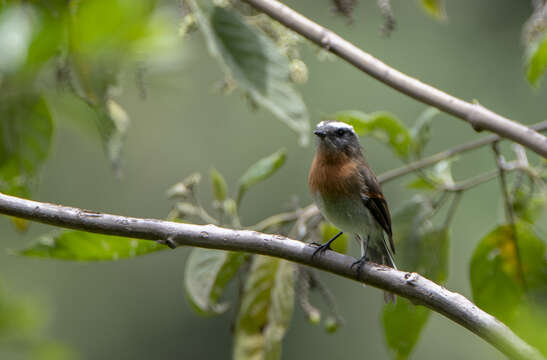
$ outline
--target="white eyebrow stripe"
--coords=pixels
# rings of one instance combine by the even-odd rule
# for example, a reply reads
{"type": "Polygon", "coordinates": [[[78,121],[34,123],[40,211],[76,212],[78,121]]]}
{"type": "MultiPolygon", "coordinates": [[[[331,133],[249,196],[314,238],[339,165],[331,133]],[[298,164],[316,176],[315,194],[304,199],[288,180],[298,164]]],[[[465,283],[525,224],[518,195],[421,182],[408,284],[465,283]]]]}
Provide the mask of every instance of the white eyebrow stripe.
{"type": "Polygon", "coordinates": [[[354,130],[353,126],[350,125],[346,123],[340,122],[332,122],[328,123],[329,128],[330,127],[339,128],[349,129],[353,131],[354,130]]]}
{"type": "Polygon", "coordinates": [[[352,131],[353,133],[354,131],[354,127],[346,123],[341,122],[325,121],[321,121],[317,126],[317,128],[324,127],[328,127],[336,129],[347,129],[352,131]]]}

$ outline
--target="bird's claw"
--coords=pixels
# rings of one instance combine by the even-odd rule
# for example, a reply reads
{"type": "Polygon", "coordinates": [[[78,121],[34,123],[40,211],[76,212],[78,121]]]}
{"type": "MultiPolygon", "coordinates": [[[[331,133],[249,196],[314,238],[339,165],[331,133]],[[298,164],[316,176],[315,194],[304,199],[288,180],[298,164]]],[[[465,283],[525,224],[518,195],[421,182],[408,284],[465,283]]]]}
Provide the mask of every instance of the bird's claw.
{"type": "Polygon", "coordinates": [[[365,264],[367,261],[365,257],[361,257],[360,259],[352,263],[350,267],[353,270],[354,267],[357,267],[356,270],[358,277],[360,277],[362,269],[362,268],[365,264]]]}
{"type": "Polygon", "coordinates": [[[328,250],[332,250],[330,246],[330,243],[320,244],[322,243],[312,242],[311,245],[318,246],[318,247],[314,252],[312,255],[312,259],[319,253],[323,253],[327,251],[328,250]]]}

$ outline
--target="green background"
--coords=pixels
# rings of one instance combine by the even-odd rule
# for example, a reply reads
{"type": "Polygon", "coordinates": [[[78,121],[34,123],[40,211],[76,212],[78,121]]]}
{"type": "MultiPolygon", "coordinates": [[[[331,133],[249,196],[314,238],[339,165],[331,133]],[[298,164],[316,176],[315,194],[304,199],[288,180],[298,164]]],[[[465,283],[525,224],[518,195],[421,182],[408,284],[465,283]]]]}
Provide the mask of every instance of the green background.
{"type": "MultiPolygon", "coordinates": [[[[184,39],[182,61],[169,68],[149,69],[146,79],[148,98],[141,101],[131,73],[121,79],[125,90],[118,99],[133,119],[126,143],[124,178],[117,181],[103,153],[89,112],[54,93],[50,94],[57,126],[52,149],[33,199],[131,216],[163,218],[171,207],[164,190],[196,170],[206,174],[212,165],[224,174],[233,194],[237,178],[250,164],[282,147],[288,148],[288,162],[274,177],[248,191],[240,215],[247,226],[269,215],[290,208],[294,194],[303,206],[312,201],[307,191],[307,175],[314,147],[299,148],[296,135],[264,109],[254,113],[237,91],[229,97],[215,93],[215,83],[223,77],[217,65],[208,54],[199,32],[184,39]]],[[[189,249],[182,248],[124,261],[105,263],[73,263],[12,256],[3,251],[0,255],[0,272],[10,291],[43,302],[51,311],[46,335],[72,345],[86,359],[223,359],[231,357],[231,325],[234,319],[233,311],[216,318],[200,318],[189,306],[182,288],[184,261],[189,249]]],[[[374,1],[360,1],[350,26],[344,18],[332,14],[330,1],[287,1],[289,5],[336,32],[397,69],[468,101],[478,99],[480,103],[506,116],[530,124],[546,119],[547,89],[534,90],[525,80],[520,28],[531,12],[529,1],[447,1],[448,23],[438,23],[426,16],[415,1],[392,1],[398,28],[388,40],[377,34],[382,20],[374,1]]],[[[334,292],[347,324],[333,335],[309,324],[298,309],[284,341],[283,359],[388,358],[380,323],[381,297],[380,291],[322,273],[334,292]]],[[[309,67],[309,83],[299,87],[314,124],[327,114],[350,108],[367,112],[388,109],[409,125],[426,107],[388,88],[340,60],[318,61],[316,46],[304,45],[303,56],[309,67]]],[[[453,226],[447,287],[469,297],[468,264],[477,242],[502,219],[500,187],[494,182],[466,192],[453,226]]],[[[497,359],[503,356],[476,336],[433,312],[412,357],[419,359],[458,359],[465,358],[497,359]]],[[[480,137],[467,124],[443,114],[435,120],[428,154],[480,137]]],[[[483,149],[464,156],[455,166],[455,176],[459,180],[494,168],[492,152],[483,149]]],[[[389,149],[371,139],[361,141],[370,164],[379,173],[401,165],[389,149]]],[[[0,224],[5,248],[17,249],[51,228],[33,223],[29,232],[21,237],[6,218],[0,224]]],[[[384,190],[392,210],[413,194],[403,186],[410,177],[387,184],[384,190]]],[[[204,200],[213,198],[206,180],[200,191],[204,200]]]]}

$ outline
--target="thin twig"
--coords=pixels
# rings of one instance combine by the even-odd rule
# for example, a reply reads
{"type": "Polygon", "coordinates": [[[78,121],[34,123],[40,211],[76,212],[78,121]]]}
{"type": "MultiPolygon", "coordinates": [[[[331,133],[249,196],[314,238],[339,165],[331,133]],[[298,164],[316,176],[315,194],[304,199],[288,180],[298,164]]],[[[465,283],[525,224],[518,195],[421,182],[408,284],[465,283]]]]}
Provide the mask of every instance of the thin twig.
{"type": "Polygon", "coordinates": [[[296,289],[298,302],[301,308],[306,314],[309,320],[313,323],[319,322],[321,315],[320,311],[316,307],[311,304],[310,299],[310,291],[311,283],[310,270],[303,266],[298,266],[298,280],[296,289]]]}
{"type": "Polygon", "coordinates": [[[443,228],[448,228],[452,221],[455,215],[458,206],[461,200],[463,193],[463,191],[457,191],[455,193],[449,208],[443,224],[443,228]]]}
{"type": "Polygon", "coordinates": [[[445,188],[446,191],[457,192],[465,191],[489,181],[497,177],[500,173],[498,169],[493,170],[474,177],[467,180],[462,181],[453,185],[449,187],[445,188]]]}
{"type": "Polygon", "coordinates": [[[316,247],[279,235],[264,234],[255,231],[226,229],[212,225],[199,225],[178,223],[154,219],[135,218],[102,213],[18,198],[0,193],[0,213],[56,226],[103,234],[158,241],[168,239],[178,246],[192,246],[223,250],[240,251],[277,257],[317,268],[391,292],[434,310],[470,330],[494,346],[509,357],[515,359],[544,359],[541,353],[526,343],[501,322],[483,311],[463,296],[450,291],[415,273],[405,272],[367,262],[358,273],[351,265],[355,258],[334,252],[327,252],[318,257],[312,257],[316,247]]]}
{"type": "Polygon", "coordinates": [[[547,157],[547,138],[531,129],[519,123],[502,116],[482,106],[478,102],[470,103],[457,98],[407,75],[387,65],[326,28],[314,22],[278,1],[274,0],[242,0],[265,13],[274,19],[328,51],[338,56],[362,71],[400,92],[426,104],[436,107],[440,110],[455,116],[470,124],[476,131],[487,130],[512,140],[529,148],[542,156],[547,157]]]}
{"type": "MultiPolygon", "coordinates": [[[[441,152],[393,170],[388,171],[380,175],[378,178],[381,183],[386,183],[397,178],[423,168],[428,167],[458,154],[473,150],[500,140],[503,139],[497,135],[492,135],[473,141],[469,142],[441,152]]],[[[544,121],[531,126],[531,128],[537,131],[543,131],[547,130],[547,121],[544,121]]]]}
{"type": "Polygon", "coordinates": [[[332,293],[328,288],[312,269],[308,270],[311,286],[311,288],[317,290],[325,302],[330,312],[337,324],[342,325],[344,324],[344,320],[337,308],[336,302],[332,293]]]}
{"type": "Polygon", "coordinates": [[[492,148],[496,158],[496,162],[499,169],[499,174],[500,184],[504,200],[506,220],[511,229],[511,237],[515,251],[515,255],[517,264],[518,274],[524,288],[526,289],[526,284],[518,242],[518,238],[513,207],[513,203],[508,190],[508,185],[506,179],[506,166],[505,161],[499,149],[498,142],[493,142],[492,148]]]}

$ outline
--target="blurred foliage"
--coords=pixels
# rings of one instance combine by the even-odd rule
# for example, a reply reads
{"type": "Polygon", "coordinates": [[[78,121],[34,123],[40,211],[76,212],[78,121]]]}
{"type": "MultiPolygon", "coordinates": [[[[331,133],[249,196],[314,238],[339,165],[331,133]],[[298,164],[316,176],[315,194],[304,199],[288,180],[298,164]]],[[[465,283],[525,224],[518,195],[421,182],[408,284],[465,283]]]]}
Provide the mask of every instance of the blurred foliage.
{"type": "Polygon", "coordinates": [[[52,341],[43,335],[47,319],[46,309],[36,301],[25,298],[18,297],[9,292],[6,287],[0,284],[0,357],[8,359],[18,358],[33,360],[70,360],[78,358],[77,354],[67,345],[52,341]]]}
{"type": "Polygon", "coordinates": [[[30,196],[31,182],[36,176],[41,163],[47,158],[54,126],[44,94],[56,85],[86,102],[96,113],[95,119],[107,154],[117,172],[121,172],[121,147],[129,122],[129,117],[123,108],[112,98],[116,92],[117,79],[121,71],[131,69],[137,63],[165,57],[175,38],[164,15],[161,20],[153,0],[132,1],[122,0],[93,0],[83,1],[67,1],[31,2],[5,1],[0,3],[0,44],[4,50],[0,56],[0,151],[0,178],[1,190],[6,193],[26,197],[30,196]],[[96,19],[101,19],[99,27],[96,19]]]}
{"type": "Polygon", "coordinates": [[[4,95],[0,104],[0,137],[2,141],[0,145],[0,188],[2,192],[18,196],[29,197],[30,185],[35,178],[40,166],[48,155],[51,141],[53,126],[48,107],[42,97],[34,95],[12,97],[4,95]]]}
{"type": "Polygon", "coordinates": [[[68,260],[86,261],[117,260],[141,255],[161,250],[167,249],[167,247],[152,241],[90,233],[81,231],[63,231],[63,232],[44,235],[35,242],[25,249],[19,252],[20,255],[68,260]]]}
{"type": "Polygon", "coordinates": [[[197,21],[206,41],[210,52],[218,61],[228,78],[227,82],[237,84],[242,90],[248,94],[254,103],[262,105],[269,110],[292,129],[298,133],[301,145],[306,145],[309,141],[309,119],[307,109],[299,94],[290,83],[290,64],[286,56],[280,52],[274,41],[264,34],[246,23],[243,17],[226,8],[213,6],[208,2],[189,0],[187,2],[195,14],[197,21]]]}

